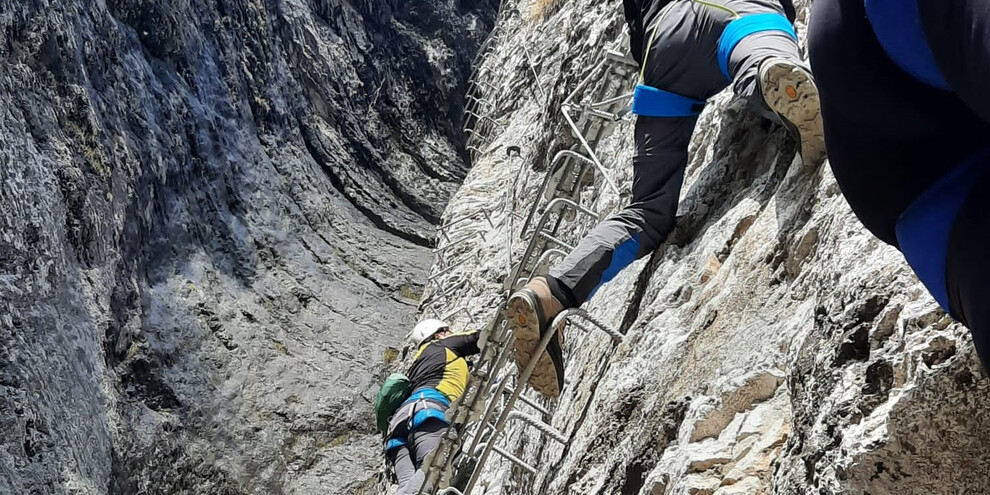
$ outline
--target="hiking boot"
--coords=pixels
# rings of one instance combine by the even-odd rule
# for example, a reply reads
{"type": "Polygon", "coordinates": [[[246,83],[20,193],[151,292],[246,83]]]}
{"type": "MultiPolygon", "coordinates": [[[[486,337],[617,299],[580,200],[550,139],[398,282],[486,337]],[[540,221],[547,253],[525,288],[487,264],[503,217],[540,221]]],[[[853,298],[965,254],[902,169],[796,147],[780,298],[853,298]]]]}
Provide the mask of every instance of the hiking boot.
{"type": "Polygon", "coordinates": [[[824,135],[818,90],[812,75],[805,69],[787,60],[779,58],[769,58],[760,62],[758,78],[760,91],[766,105],[784,121],[785,125],[799,144],[801,156],[805,167],[816,169],[823,163],[825,156],[824,135]]]}
{"type": "MultiPolygon", "coordinates": [[[[537,277],[530,281],[525,288],[518,290],[509,298],[506,311],[506,318],[515,338],[514,358],[520,371],[528,364],[545,332],[550,331],[550,325],[553,320],[564,308],[562,303],[554,298],[544,277],[537,277]]],[[[561,346],[563,325],[557,329],[557,338],[551,338],[545,350],[538,358],[537,364],[527,383],[538,392],[549,397],[558,397],[563,387],[563,359],[561,346]]]]}

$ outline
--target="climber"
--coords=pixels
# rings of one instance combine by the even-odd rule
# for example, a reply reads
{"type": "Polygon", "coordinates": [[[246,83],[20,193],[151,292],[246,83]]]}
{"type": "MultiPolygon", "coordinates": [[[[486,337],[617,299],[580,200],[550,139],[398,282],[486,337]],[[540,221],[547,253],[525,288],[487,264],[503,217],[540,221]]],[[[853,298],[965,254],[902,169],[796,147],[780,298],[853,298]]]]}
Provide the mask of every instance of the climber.
{"type": "MultiPolygon", "coordinates": [[[[510,296],[505,313],[516,337],[515,359],[520,368],[527,364],[554,317],[566,308],[578,307],[630,263],[654,251],[673,230],[679,194],[688,157],[688,145],[705,100],[730,85],[759,114],[784,125],[796,139],[804,165],[813,170],[825,159],[817,89],[806,65],[801,59],[793,26],[794,10],[790,0],[720,0],[720,4],[698,0],[623,0],[631,37],[631,53],[641,68],[640,84],[636,87],[632,111],[636,115],[632,202],[620,212],[600,224],[548,275],[532,279],[527,286],[510,296]]],[[[558,338],[553,338],[541,356],[528,383],[545,396],[558,396],[563,385],[562,328],[557,328],[558,338]]]]}
{"type": "Polygon", "coordinates": [[[465,357],[479,353],[479,332],[452,334],[448,324],[440,320],[428,319],[418,323],[408,337],[417,350],[414,361],[407,373],[412,392],[410,396],[398,409],[390,419],[386,436],[386,455],[394,470],[399,487],[395,495],[416,494],[426,479],[425,473],[420,469],[425,459],[439,444],[448,424],[445,414],[451,403],[463,394],[467,385],[469,375],[468,364],[465,357]]]}
{"type": "Polygon", "coordinates": [[[990,292],[986,289],[990,273],[990,86],[990,4],[985,0],[817,0],[813,5],[809,35],[810,57],[819,79],[826,140],[832,170],[849,205],[867,229],[884,242],[897,247],[942,308],[971,330],[977,350],[985,367],[990,363],[990,292]]]}

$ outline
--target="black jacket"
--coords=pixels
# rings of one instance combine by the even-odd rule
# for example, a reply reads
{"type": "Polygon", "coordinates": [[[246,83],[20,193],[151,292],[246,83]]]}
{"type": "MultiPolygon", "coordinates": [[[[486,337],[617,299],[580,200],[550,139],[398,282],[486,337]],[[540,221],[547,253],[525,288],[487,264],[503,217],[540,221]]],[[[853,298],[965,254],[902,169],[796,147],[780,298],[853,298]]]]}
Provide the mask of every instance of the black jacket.
{"type": "MultiPolygon", "coordinates": [[[[645,29],[658,13],[666,6],[674,0],[623,0],[625,18],[630,31],[630,47],[633,58],[641,65],[644,48],[645,29]]],[[[791,0],[779,0],[787,18],[793,23],[796,17],[795,9],[791,0]]]]}
{"type": "Polygon", "coordinates": [[[453,334],[441,339],[431,340],[425,343],[419,348],[414,361],[407,375],[410,379],[413,391],[425,388],[433,388],[444,394],[451,401],[456,400],[464,391],[467,385],[469,373],[468,364],[465,357],[479,353],[478,341],[480,336],[479,332],[453,334]]]}

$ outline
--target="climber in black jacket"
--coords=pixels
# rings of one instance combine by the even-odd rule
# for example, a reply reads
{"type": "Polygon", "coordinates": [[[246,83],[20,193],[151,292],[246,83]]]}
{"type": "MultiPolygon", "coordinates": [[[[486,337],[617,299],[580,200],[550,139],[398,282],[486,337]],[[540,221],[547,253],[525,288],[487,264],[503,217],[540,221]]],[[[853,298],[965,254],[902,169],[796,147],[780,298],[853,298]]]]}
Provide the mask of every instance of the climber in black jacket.
{"type": "Polygon", "coordinates": [[[864,225],[881,240],[898,248],[943,309],[969,327],[985,367],[990,363],[990,230],[990,3],[985,0],[818,0],[814,3],[809,30],[809,52],[821,89],[822,112],[831,168],[847,201],[864,225]]]}
{"type": "MultiPolygon", "coordinates": [[[[641,80],[636,89],[632,110],[638,116],[635,126],[636,153],[633,159],[633,195],[631,204],[596,227],[546,277],[538,277],[511,296],[505,313],[516,337],[516,362],[521,367],[528,363],[553,318],[565,308],[581,306],[602,285],[635,260],[654,251],[672,231],[687,158],[688,144],[705,100],[732,84],[734,92],[747,100],[754,111],[787,127],[800,145],[801,159],[808,168],[816,168],[825,157],[817,90],[809,70],[801,58],[793,25],[794,7],[789,0],[624,0],[625,16],[630,28],[632,54],[641,66],[641,80]]],[[[547,396],[558,396],[563,385],[563,361],[559,337],[540,355],[529,385],[547,396]]]]}
{"type": "MultiPolygon", "coordinates": [[[[411,385],[412,394],[396,411],[390,420],[386,438],[386,456],[392,465],[399,485],[396,495],[416,494],[423,484],[426,477],[421,467],[425,459],[439,444],[448,423],[445,412],[464,392],[468,384],[469,368],[465,357],[480,353],[478,332],[452,333],[446,322],[434,319],[429,319],[419,322],[408,337],[417,350],[414,361],[407,374],[411,385]]],[[[426,492],[431,493],[428,486],[426,492]]]]}

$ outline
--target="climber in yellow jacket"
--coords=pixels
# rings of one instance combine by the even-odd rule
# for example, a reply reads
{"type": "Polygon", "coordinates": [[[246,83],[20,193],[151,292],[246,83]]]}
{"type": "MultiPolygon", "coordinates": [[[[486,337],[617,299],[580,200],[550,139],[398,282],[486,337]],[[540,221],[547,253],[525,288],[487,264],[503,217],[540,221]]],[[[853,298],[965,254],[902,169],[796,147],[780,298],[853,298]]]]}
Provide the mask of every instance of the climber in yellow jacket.
{"type": "Polygon", "coordinates": [[[445,321],[428,319],[417,324],[409,336],[410,341],[417,349],[414,361],[407,374],[410,382],[412,393],[393,415],[386,433],[386,455],[394,470],[399,486],[397,495],[416,493],[425,481],[425,474],[421,469],[424,460],[439,444],[448,424],[445,412],[465,391],[469,377],[469,366],[466,357],[479,353],[479,332],[453,334],[445,321]]]}

